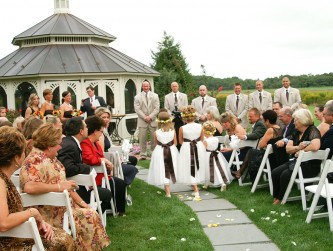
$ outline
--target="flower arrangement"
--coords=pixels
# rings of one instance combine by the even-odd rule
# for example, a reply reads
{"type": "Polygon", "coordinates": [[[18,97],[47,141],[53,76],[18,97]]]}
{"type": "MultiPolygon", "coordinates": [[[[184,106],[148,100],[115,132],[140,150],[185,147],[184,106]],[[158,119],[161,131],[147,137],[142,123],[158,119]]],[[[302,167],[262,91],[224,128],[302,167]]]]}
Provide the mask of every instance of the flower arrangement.
{"type": "Polygon", "coordinates": [[[55,116],[60,117],[61,113],[61,111],[59,110],[53,110],[52,115],[55,116]]]}
{"type": "Polygon", "coordinates": [[[71,114],[73,117],[77,117],[82,115],[84,113],[80,110],[76,109],[74,109],[71,114]]]}
{"type": "Polygon", "coordinates": [[[43,115],[40,111],[36,111],[32,114],[35,116],[40,119],[43,119],[43,115]]]}

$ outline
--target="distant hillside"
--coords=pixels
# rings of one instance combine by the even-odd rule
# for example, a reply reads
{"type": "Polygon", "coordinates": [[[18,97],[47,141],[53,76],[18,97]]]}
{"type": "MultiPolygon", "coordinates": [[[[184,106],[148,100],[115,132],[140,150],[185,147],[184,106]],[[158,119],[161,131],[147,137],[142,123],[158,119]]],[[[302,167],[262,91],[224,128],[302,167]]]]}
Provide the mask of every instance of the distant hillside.
{"type": "MultiPolygon", "coordinates": [[[[273,78],[269,78],[262,80],[264,81],[265,89],[275,89],[281,86],[281,81],[284,76],[290,77],[291,85],[294,87],[300,88],[313,87],[322,87],[329,86],[329,87],[333,86],[333,72],[329,73],[318,75],[305,75],[295,76],[285,75],[273,78]]],[[[233,89],[233,85],[238,82],[242,84],[244,90],[249,89],[255,89],[255,84],[256,80],[250,79],[246,79],[244,80],[237,77],[227,78],[222,79],[220,78],[216,78],[209,76],[193,76],[193,82],[195,87],[197,88],[204,83],[208,88],[209,91],[216,90],[222,85],[224,90],[229,90],[233,89]]]]}

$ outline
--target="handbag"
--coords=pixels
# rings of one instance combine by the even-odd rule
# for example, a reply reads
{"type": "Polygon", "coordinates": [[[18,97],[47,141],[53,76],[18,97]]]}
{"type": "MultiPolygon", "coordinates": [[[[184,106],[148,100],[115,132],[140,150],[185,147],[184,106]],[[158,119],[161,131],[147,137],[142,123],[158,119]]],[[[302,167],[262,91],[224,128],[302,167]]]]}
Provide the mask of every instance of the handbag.
{"type": "Polygon", "coordinates": [[[291,158],[293,159],[289,159],[288,166],[289,166],[289,170],[292,172],[294,169],[297,159],[295,158],[291,158]]]}

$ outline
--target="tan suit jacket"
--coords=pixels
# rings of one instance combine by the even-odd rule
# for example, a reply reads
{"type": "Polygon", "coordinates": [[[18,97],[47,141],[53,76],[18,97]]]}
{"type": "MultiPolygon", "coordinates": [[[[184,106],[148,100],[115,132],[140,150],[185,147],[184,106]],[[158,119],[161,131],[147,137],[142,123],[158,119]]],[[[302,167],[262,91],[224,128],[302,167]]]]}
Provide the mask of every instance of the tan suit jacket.
{"type": "MultiPolygon", "coordinates": [[[[175,94],[176,93],[172,92],[166,95],[165,94],[164,103],[164,108],[168,110],[169,114],[171,114],[171,112],[175,110],[175,94]]],[[[179,111],[183,106],[188,106],[188,99],[186,94],[179,92],[177,93],[178,109],[179,111]]]]}
{"type": "Polygon", "coordinates": [[[249,110],[252,108],[257,108],[260,112],[261,114],[267,110],[271,110],[272,108],[272,98],[271,93],[268,92],[263,90],[262,93],[262,101],[260,104],[259,93],[258,91],[255,91],[249,95],[249,110]]]}
{"type": "Polygon", "coordinates": [[[148,103],[147,105],[145,94],[145,92],[142,92],[136,95],[134,99],[134,109],[138,116],[138,127],[148,127],[149,124],[143,119],[148,115],[152,120],[150,124],[152,127],[156,127],[157,125],[156,121],[156,117],[159,112],[160,105],[159,98],[157,94],[150,91],[148,93],[148,103]]]}
{"type": "Polygon", "coordinates": [[[202,107],[202,97],[200,96],[192,100],[191,105],[198,111],[196,112],[198,117],[202,115],[206,115],[207,113],[207,111],[206,111],[209,106],[213,106],[217,107],[216,99],[207,95],[204,98],[204,104],[202,107]]]}
{"type": "Polygon", "coordinates": [[[286,90],[283,86],[282,88],[275,90],[274,95],[274,102],[279,102],[284,106],[282,107],[287,106],[291,107],[293,104],[298,103],[300,104],[302,102],[301,99],[300,93],[298,89],[289,87],[289,101],[287,101],[286,94],[286,90]]]}
{"type": "Polygon", "coordinates": [[[241,119],[241,123],[242,127],[246,129],[248,125],[247,112],[248,114],[248,95],[243,94],[241,93],[239,98],[238,109],[236,109],[236,94],[231,94],[227,96],[225,110],[226,112],[230,112],[236,116],[237,118],[241,119]]]}

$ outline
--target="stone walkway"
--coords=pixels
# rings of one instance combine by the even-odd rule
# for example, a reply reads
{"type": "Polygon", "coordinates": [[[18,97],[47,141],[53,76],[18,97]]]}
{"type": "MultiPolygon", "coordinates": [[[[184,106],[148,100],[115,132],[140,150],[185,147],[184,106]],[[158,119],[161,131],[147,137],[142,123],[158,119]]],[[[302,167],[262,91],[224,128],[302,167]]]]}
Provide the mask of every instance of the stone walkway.
{"type": "MultiPolygon", "coordinates": [[[[179,196],[177,197],[185,202],[197,215],[207,236],[208,236],[215,250],[232,251],[238,251],[242,250],[247,251],[276,251],[280,249],[259,229],[258,229],[244,213],[227,200],[219,198],[214,194],[204,191],[200,191],[200,195],[203,201],[195,202],[188,199],[191,197],[192,190],[190,186],[176,184],[171,186],[172,196],[179,196]]],[[[136,177],[145,181],[147,177],[148,170],[143,168],[142,167],[136,177]]]]}

